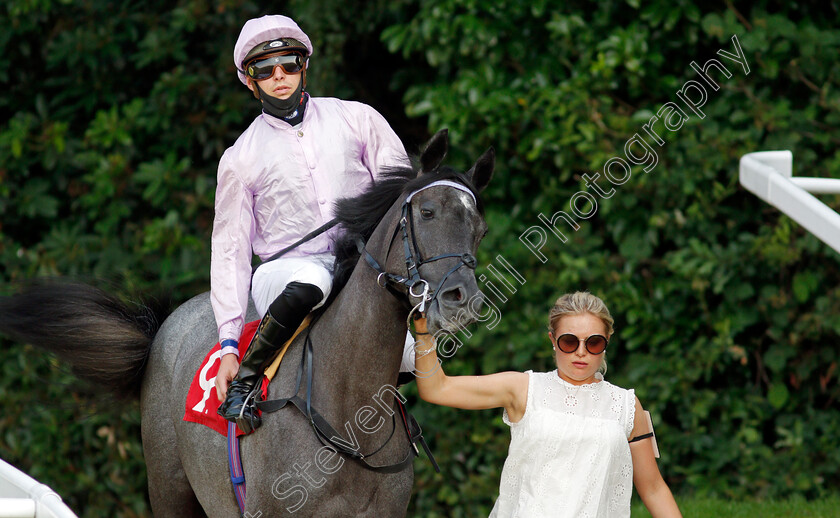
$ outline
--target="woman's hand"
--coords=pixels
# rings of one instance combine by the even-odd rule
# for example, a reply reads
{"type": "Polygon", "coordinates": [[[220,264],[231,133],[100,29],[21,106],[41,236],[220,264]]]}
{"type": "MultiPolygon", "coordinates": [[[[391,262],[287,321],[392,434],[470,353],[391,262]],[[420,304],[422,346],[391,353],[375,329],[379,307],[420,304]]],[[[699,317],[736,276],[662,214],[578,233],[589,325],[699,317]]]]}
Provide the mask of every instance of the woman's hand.
{"type": "Polygon", "coordinates": [[[414,314],[414,322],[415,334],[427,334],[428,332],[426,317],[425,313],[418,313],[420,312],[414,314]]]}

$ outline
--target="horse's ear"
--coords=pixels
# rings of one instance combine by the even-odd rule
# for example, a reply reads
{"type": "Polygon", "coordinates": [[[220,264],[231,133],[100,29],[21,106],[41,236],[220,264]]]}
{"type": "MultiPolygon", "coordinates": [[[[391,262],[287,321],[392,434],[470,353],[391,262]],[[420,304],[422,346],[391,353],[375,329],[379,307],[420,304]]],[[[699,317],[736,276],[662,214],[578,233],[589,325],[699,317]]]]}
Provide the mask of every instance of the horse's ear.
{"type": "Polygon", "coordinates": [[[432,137],[420,156],[421,170],[421,174],[429,173],[438,167],[443,160],[448,150],[448,129],[441,129],[432,137]]]}
{"type": "Polygon", "coordinates": [[[474,165],[467,173],[478,192],[481,192],[489,183],[493,173],[495,164],[495,152],[492,146],[479,157],[474,165]]]}

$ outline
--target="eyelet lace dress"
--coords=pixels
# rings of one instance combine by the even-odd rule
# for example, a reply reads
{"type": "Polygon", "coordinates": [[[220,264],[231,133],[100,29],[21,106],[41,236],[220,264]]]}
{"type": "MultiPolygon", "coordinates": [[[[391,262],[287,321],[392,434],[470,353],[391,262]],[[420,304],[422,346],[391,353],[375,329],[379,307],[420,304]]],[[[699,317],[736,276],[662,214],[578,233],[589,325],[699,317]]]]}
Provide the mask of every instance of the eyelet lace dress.
{"type": "Polygon", "coordinates": [[[489,518],[563,518],[629,517],[633,470],[628,440],[632,431],[635,409],[635,391],[621,388],[602,380],[591,384],[576,386],[561,379],[556,371],[538,374],[528,370],[529,384],[525,414],[517,423],[511,423],[505,410],[503,420],[511,429],[511,440],[508,456],[501,475],[500,494],[489,518]]]}

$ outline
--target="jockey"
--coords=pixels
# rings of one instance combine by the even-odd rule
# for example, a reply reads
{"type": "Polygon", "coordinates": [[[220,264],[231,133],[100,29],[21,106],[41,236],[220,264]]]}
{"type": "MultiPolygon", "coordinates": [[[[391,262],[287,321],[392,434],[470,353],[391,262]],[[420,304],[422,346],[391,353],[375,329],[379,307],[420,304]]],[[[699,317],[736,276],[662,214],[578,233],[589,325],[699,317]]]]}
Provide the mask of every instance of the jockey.
{"type": "MultiPolygon", "coordinates": [[[[224,400],[217,413],[235,422],[247,433],[262,423],[245,402],[269,361],[291,336],[309,312],[323,305],[331,290],[334,255],[331,232],[324,233],[295,248],[283,256],[258,267],[251,278],[252,253],[265,260],[331,219],[335,199],[360,193],[384,167],[408,164],[405,149],[395,133],[379,113],[365,104],[330,98],[310,97],[305,90],[306,72],[313,49],[309,38],[292,19],[276,14],[246,21],[235,45],[234,60],[239,79],[262,104],[262,112],[226,152],[219,162],[212,244],[211,271],[211,299],[222,347],[222,360],[216,380],[217,395],[224,400]],[[262,321],[240,365],[237,349],[248,302],[249,290],[262,321]]],[[[413,341],[408,334],[402,370],[413,370],[413,341]]]]}

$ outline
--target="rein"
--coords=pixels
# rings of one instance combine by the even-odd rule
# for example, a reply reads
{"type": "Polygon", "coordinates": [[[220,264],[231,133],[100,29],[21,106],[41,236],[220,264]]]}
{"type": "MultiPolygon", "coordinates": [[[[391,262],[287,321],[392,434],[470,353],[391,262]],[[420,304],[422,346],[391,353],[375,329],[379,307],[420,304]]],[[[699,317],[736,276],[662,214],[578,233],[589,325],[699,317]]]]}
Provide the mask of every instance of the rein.
{"type": "Polygon", "coordinates": [[[307,242],[340,223],[338,218],[334,218],[307,234],[299,240],[281,250],[267,259],[252,267],[252,276],[258,267],[262,265],[280,258],[281,257],[291,250],[307,242]]]}

